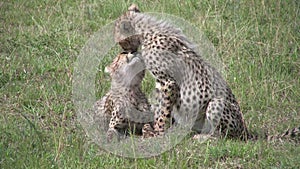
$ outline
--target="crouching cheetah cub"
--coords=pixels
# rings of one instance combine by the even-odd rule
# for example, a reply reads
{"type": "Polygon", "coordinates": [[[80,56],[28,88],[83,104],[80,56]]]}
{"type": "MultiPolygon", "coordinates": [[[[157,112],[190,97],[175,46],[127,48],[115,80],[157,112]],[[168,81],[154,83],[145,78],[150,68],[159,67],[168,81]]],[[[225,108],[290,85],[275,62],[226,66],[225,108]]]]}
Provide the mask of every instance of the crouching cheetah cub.
{"type": "Polygon", "coordinates": [[[120,139],[120,136],[124,136],[130,132],[136,134],[141,134],[143,125],[153,121],[153,116],[150,112],[150,106],[145,95],[141,90],[141,83],[143,78],[145,74],[145,66],[143,60],[140,59],[140,53],[131,53],[123,52],[116,57],[113,61],[112,64],[106,67],[105,71],[109,73],[111,78],[111,88],[105,96],[95,103],[94,107],[96,116],[101,117],[101,126],[104,126],[107,133],[107,141],[110,142],[114,139],[120,139]]]}
{"type": "MultiPolygon", "coordinates": [[[[115,23],[114,37],[116,42],[126,51],[136,51],[141,44],[142,57],[145,63],[146,67],[154,77],[156,81],[156,99],[157,105],[152,105],[155,109],[154,116],[154,131],[149,124],[143,130],[146,134],[149,127],[150,136],[163,135],[172,122],[173,117],[179,124],[183,125],[192,124],[194,129],[198,132],[203,132],[205,121],[212,127],[208,132],[214,131],[218,135],[245,140],[255,137],[249,133],[244,121],[243,116],[238,103],[229,86],[216,69],[206,62],[202,58],[193,47],[194,46],[185,36],[182,31],[163,21],[159,21],[149,15],[141,13],[136,5],[131,5],[127,12],[120,16],[115,23]]],[[[293,134],[300,134],[299,129],[295,129],[293,134]]]]}

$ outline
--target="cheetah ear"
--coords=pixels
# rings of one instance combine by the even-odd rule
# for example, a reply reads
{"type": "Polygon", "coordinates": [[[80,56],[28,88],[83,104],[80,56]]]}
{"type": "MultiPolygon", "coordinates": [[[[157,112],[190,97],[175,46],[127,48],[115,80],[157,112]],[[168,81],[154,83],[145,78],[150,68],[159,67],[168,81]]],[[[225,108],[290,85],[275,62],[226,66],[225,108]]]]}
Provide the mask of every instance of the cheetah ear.
{"type": "Polygon", "coordinates": [[[134,28],[132,26],[130,21],[126,20],[125,20],[121,22],[120,25],[120,32],[125,35],[129,35],[133,33],[134,32],[134,28]]]}
{"type": "Polygon", "coordinates": [[[139,7],[135,4],[132,4],[128,9],[128,11],[131,11],[139,13],[141,11],[137,8],[139,7]]]}

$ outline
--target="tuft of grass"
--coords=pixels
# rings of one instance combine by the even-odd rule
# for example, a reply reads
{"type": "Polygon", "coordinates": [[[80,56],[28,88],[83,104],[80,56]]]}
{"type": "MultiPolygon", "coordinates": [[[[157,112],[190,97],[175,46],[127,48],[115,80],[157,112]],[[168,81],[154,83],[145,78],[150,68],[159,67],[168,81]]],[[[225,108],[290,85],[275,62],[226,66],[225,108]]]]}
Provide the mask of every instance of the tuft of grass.
{"type": "MultiPolygon", "coordinates": [[[[0,128],[0,168],[271,168],[300,168],[299,146],[289,142],[268,144],[264,141],[250,142],[246,143],[232,140],[209,140],[204,143],[198,143],[188,137],[171,150],[158,156],[146,159],[129,159],[116,156],[105,152],[95,145],[86,137],[83,129],[77,121],[73,103],[71,102],[73,65],[81,49],[92,34],[105,25],[111,22],[127,9],[131,2],[125,1],[47,1],[11,1],[5,0],[0,2],[0,128]]],[[[221,60],[226,67],[226,79],[232,88],[241,105],[245,118],[250,130],[258,132],[280,133],[287,128],[298,126],[300,121],[300,57],[300,23],[300,2],[291,0],[233,1],[222,0],[216,1],[205,0],[201,1],[143,1],[136,2],[142,11],[153,12],[163,12],[179,16],[190,22],[204,32],[215,46],[221,60]]],[[[115,48],[101,63],[97,76],[97,98],[102,97],[109,88],[109,80],[103,72],[105,67],[119,49],[115,48]]],[[[150,95],[154,84],[148,74],[143,83],[143,90],[150,95]]]]}

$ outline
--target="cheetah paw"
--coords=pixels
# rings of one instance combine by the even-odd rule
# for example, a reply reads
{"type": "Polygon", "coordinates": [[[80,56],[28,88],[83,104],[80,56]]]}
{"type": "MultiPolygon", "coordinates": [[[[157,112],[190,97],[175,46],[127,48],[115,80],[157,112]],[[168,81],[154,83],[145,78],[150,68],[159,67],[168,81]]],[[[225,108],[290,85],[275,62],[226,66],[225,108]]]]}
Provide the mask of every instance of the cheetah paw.
{"type": "Polygon", "coordinates": [[[146,138],[155,137],[157,134],[154,130],[150,124],[145,124],[142,129],[142,134],[143,138],[146,138]]]}
{"type": "Polygon", "coordinates": [[[199,142],[203,142],[209,139],[213,138],[211,134],[197,134],[193,136],[194,141],[195,140],[198,140],[199,142]]]}
{"type": "Polygon", "coordinates": [[[106,134],[107,138],[106,136],[107,140],[107,143],[110,143],[114,141],[120,141],[120,137],[118,131],[117,131],[114,129],[109,129],[106,134]]]}

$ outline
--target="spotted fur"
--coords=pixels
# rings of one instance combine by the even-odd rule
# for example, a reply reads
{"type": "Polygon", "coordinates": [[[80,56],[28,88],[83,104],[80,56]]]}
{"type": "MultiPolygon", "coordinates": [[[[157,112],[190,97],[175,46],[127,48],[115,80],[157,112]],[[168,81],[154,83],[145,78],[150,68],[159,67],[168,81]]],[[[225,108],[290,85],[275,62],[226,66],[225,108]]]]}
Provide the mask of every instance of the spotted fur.
{"type": "MultiPolygon", "coordinates": [[[[248,131],[241,111],[237,101],[229,86],[217,70],[204,60],[196,51],[193,44],[187,39],[180,29],[178,29],[164,21],[160,21],[146,14],[141,13],[137,6],[129,6],[129,10],[118,18],[115,24],[114,36],[115,40],[124,50],[131,51],[137,51],[141,45],[142,57],[146,66],[156,80],[156,104],[152,105],[155,109],[154,130],[149,124],[144,127],[144,134],[150,137],[161,135],[171,126],[173,117],[177,123],[193,128],[200,133],[214,131],[215,134],[232,138],[238,138],[242,140],[254,139],[256,137],[248,131]]],[[[299,130],[293,130],[290,135],[297,134],[299,130]]]]}
{"type": "Polygon", "coordinates": [[[119,139],[130,132],[137,134],[142,134],[142,128],[144,124],[153,121],[153,117],[150,113],[150,105],[145,95],[141,89],[141,83],[143,78],[145,74],[144,66],[144,62],[139,58],[141,54],[137,53],[130,54],[132,53],[123,52],[117,56],[111,64],[104,69],[110,74],[111,80],[111,88],[106,95],[99,100],[95,103],[96,115],[102,117],[103,124],[101,124],[107,131],[107,140],[110,141],[115,138],[119,139]]]}

